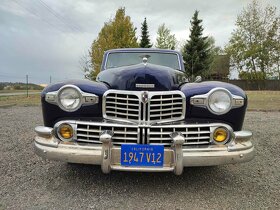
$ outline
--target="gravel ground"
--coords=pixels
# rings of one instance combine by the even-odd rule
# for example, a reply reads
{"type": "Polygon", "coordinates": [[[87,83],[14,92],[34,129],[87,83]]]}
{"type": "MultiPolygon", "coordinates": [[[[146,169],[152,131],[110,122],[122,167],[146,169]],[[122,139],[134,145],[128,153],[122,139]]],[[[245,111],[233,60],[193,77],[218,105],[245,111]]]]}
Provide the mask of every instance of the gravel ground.
{"type": "Polygon", "coordinates": [[[0,140],[1,144],[0,151],[0,209],[144,209],[265,209],[280,209],[280,152],[279,141],[280,131],[279,127],[280,119],[280,112],[248,112],[246,117],[245,128],[254,131],[254,141],[256,148],[256,158],[250,162],[236,165],[232,165],[212,167],[202,167],[186,168],[182,176],[176,176],[171,173],[141,173],[113,172],[109,175],[102,174],[99,166],[79,165],[70,165],[60,162],[44,161],[33,153],[32,141],[34,134],[33,130],[36,125],[42,124],[40,107],[11,107],[0,110],[0,140]]]}

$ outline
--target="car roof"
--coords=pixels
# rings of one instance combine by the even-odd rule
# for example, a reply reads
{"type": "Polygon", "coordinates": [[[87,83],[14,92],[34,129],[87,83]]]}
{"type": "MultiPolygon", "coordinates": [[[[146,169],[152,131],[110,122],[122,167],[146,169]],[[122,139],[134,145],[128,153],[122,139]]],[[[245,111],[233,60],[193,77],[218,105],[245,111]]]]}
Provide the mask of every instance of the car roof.
{"type": "Polygon", "coordinates": [[[175,50],[166,49],[150,48],[120,48],[118,49],[111,49],[106,51],[105,53],[122,52],[157,52],[172,53],[176,53],[180,54],[181,53],[175,50]]]}

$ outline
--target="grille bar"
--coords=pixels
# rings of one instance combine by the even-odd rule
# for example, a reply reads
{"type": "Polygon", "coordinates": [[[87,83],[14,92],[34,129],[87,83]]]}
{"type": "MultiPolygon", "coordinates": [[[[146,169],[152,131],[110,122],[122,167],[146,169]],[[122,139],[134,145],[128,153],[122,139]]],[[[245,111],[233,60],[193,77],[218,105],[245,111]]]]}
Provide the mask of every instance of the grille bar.
{"type": "Polygon", "coordinates": [[[183,108],[179,107],[171,107],[173,108],[164,109],[166,108],[152,109],[151,108],[151,112],[158,112],[170,110],[170,111],[175,110],[180,110],[183,108]]]}
{"type": "Polygon", "coordinates": [[[172,98],[174,97],[170,98],[162,98],[162,97],[158,99],[153,99],[154,102],[158,102],[156,101],[160,102],[163,101],[161,102],[170,101],[176,100],[181,101],[182,98],[180,97],[172,98]]]}
{"type": "MultiPolygon", "coordinates": [[[[171,106],[174,105],[172,106],[177,105],[182,105],[182,103],[180,102],[175,102],[173,103],[169,103],[161,104],[162,107],[167,106],[171,106]]],[[[150,107],[157,107],[160,105],[156,104],[150,104],[150,107]]]]}

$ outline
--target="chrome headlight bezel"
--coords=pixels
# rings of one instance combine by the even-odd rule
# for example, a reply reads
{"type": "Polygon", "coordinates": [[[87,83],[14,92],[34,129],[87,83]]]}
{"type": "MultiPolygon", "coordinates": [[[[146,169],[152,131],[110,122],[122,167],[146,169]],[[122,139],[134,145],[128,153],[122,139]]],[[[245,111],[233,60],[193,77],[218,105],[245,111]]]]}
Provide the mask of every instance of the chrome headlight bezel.
{"type": "Polygon", "coordinates": [[[82,96],[81,91],[77,86],[71,85],[66,85],[59,89],[59,90],[57,94],[57,102],[59,107],[63,110],[69,112],[73,112],[79,109],[82,105],[82,96]],[[64,91],[68,89],[71,89],[75,91],[76,92],[78,97],[77,99],[79,99],[79,103],[73,108],[69,108],[65,107],[61,101],[62,100],[61,96],[64,92],[64,91]]]}
{"type": "Polygon", "coordinates": [[[201,95],[196,95],[190,98],[190,104],[197,107],[201,107],[206,108],[212,113],[216,115],[222,115],[227,113],[231,110],[235,108],[238,108],[244,106],[245,102],[244,98],[243,97],[232,94],[230,91],[224,88],[212,88],[208,93],[201,95]],[[219,92],[224,94],[228,97],[228,101],[231,103],[229,105],[225,110],[221,111],[214,111],[210,104],[210,100],[213,95],[219,93],[219,92]]]}
{"type": "Polygon", "coordinates": [[[45,101],[51,104],[54,104],[60,107],[63,111],[70,112],[74,112],[81,108],[83,106],[87,106],[97,104],[99,103],[99,96],[95,95],[95,94],[83,92],[80,88],[74,85],[63,85],[59,90],[51,92],[46,93],[45,97],[45,101]],[[67,89],[70,88],[76,91],[78,95],[79,101],[79,102],[75,108],[71,109],[68,108],[64,106],[61,102],[61,95],[65,89],[67,89]]]}
{"type": "MultiPolygon", "coordinates": [[[[209,111],[214,114],[219,115],[225,114],[231,110],[233,103],[233,98],[231,94],[228,90],[224,89],[214,89],[210,91],[209,94],[207,102],[207,106],[209,111]],[[211,97],[214,97],[214,94],[220,94],[224,94],[224,96],[229,97],[226,99],[230,102],[229,103],[225,109],[220,111],[216,110],[213,109],[213,106],[215,106],[215,103],[211,103],[211,97]]],[[[222,100],[218,102],[219,103],[223,102],[222,101],[222,100]]]]}

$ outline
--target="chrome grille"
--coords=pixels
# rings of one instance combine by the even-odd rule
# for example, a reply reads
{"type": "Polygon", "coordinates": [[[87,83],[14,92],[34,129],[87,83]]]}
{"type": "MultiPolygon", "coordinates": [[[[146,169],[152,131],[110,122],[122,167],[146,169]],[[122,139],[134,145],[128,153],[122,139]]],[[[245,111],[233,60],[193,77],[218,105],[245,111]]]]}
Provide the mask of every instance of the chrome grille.
{"type": "Polygon", "coordinates": [[[152,121],[167,122],[179,120],[184,119],[186,106],[185,95],[180,91],[168,91],[164,92],[152,91],[148,92],[142,91],[129,91],[107,90],[103,97],[103,117],[106,119],[118,120],[133,121],[152,121]],[[146,94],[147,98],[147,103],[141,102],[145,97],[142,95],[146,94]]]}
{"type": "Polygon", "coordinates": [[[192,126],[183,125],[185,126],[178,126],[174,127],[171,125],[167,126],[154,126],[148,129],[148,143],[151,144],[157,144],[168,145],[172,144],[172,140],[170,136],[170,133],[175,132],[180,132],[184,135],[185,139],[185,141],[184,145],[205,145],[210,144],[210,127],[208,126],[190,125],[192,126]]]}
{"type": "Polygon", "coordinates": [[[134,143],[139,143],[139,129],[137,126],[119,125],[111,124],[101,125],[97,123],[92,123],[88,124],[80,122],[77,122],[76,133],[76,141],[78,142],[93,143],[101,143],[99,139],[100,133],[105,130],[110,130],[114,132],[112,139],[113,144],[134,143]]]}
{"type": "Polygon", "coordinates": [[[181,94],[175,93],[164,93],[166,94],[156,95],[152,95],[150,100],[149,101],[149,119],[152,121],[160,121],[164,120],[184,118],[184,111],[185,103],[184,98],[181,94]]]}
{"type": "Polygon", "coordinates": [[[124,94],[116,92],[109,92],[108,94],[104,96],[105,98],[105,111],[105,118],[114,119],[133,120],[139,120],[140,118],[140,101],[137,95],[132,94],[128,94],[128,93],[124,94]]]}

